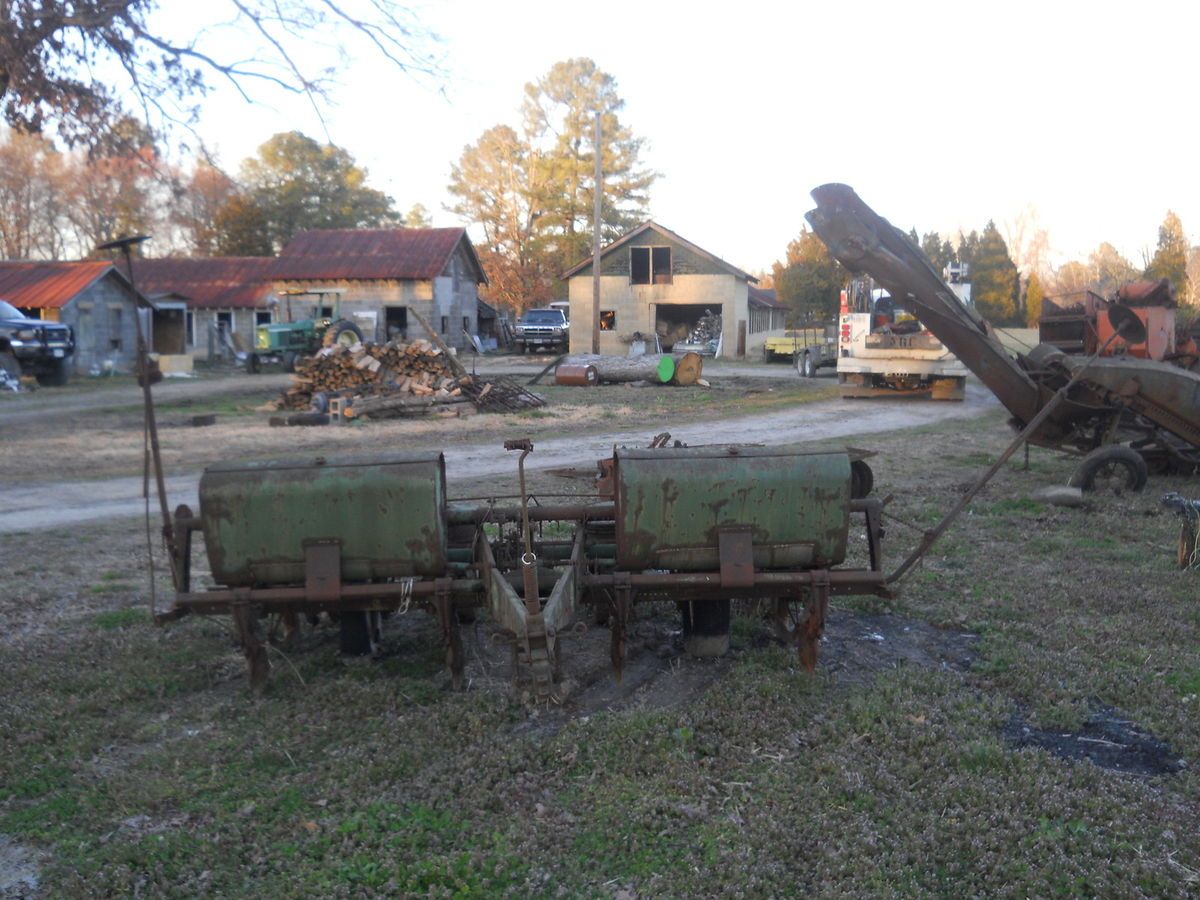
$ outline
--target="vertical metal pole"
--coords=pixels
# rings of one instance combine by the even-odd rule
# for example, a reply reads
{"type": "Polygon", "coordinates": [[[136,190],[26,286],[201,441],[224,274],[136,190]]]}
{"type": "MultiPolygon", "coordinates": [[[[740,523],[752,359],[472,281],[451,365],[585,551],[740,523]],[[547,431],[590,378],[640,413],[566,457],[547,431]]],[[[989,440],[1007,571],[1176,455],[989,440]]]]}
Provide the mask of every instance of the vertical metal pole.
{"type": "Polygon", "coordinates": [[[163,525],[163,532],[174,585],[178,588],[178,577],[175,564],[176,560],[175,538],[168,508],[155,413],[151,390],[150,365],[147,341],[141,325],[141,311],[133,272],[130,240],[120,243],[134,300],[138,363],[143,394],[145,419],[148,429],[156,485],[163,525]]]}
{"type": "Polygon", "coordinates": [[[599,110],[595,113],[594,144],[595,161],[594,180],[593,258],[592,263],[593,278],[592,327],[591,351],[594,355],[600,353],[600,260],[602,201],[603,191],[601,149],[601,114],[599,110]]]}

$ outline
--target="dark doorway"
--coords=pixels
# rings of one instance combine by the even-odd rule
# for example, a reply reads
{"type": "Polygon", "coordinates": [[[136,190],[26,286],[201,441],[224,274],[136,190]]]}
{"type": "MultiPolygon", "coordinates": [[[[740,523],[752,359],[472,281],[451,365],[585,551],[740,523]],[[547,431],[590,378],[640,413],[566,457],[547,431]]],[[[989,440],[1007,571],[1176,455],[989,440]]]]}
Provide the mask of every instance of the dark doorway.
{"type": "Polygon", "coordinates": [[[402,306],[388,306],[384,307],[385,315],[385,334],[386,340],[391,341],[396,339],[407,340],[408,321],[407,308],[402,306]]]}

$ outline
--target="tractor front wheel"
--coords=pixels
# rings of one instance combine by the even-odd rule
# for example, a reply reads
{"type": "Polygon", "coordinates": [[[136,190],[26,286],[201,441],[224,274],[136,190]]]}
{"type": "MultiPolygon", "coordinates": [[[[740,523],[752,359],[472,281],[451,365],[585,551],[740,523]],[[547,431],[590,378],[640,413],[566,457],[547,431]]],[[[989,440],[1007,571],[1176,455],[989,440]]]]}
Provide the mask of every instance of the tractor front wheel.
{"type": "Polygon", "coordinates": [[[352,322],[344,319],[332,323],[325,332],[322,342],[323,346],[328,347],[337,344],[347,348],[363,341],[363,335],[359,327],[352,322]]]}

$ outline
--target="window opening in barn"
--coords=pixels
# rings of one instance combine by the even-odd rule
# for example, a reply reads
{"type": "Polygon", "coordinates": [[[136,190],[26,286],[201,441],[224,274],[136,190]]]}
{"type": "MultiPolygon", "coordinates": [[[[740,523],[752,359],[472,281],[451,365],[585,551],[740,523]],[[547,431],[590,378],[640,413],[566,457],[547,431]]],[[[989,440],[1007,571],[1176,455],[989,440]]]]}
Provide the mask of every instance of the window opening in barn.
{"type": "Polygon", "coordinates": [[[119,307],[110,307],[109,312],[109,345],[111,350],[119,352],[122,348],[123,314],[123,309],[119,307]]]}
{"type": "Polygon", "coordinates": [[[464,332],[470,332],[470,320],[469,316],[462,316],[462,328],[464,332]]]}
{"type": "Polygon", "coordinates": [[[233,328],[233,313],[230,311],[221,311],[216,313],[215,318],[218,332],[222,334],[232,334],[233,328]]]}
{"type": "Polygon", "coordinates": [[[630,279],[632,284],[651,284],[651,247],[632,247],[630,253],[631,274],[630,279]]]}
{"type": "Polygon", "coordinates": [[[269,311],[255,311],[255,327],[266,325],[270,325],[272,320],[272,313],[269,311]]]}
{"type": "Polygon", "coordinates": [[[193,311],[186,311],[186,328],[187,342],[189,346],[195,346],[195,319],[193,311]]]}
{"type": "Polygon", "coordinates": [[[332,306],[320,305],[318,311],[318,318],[329,319],[333,318],[334,311],[332,306]]]}
{"type": "Polygon", "coordinates": [[[616,310],[601,310],[599,316],[599,331],[612,331],[616,330],[616,310]]]}
{"type": "Polygon", "coordinates": [[[441,316],[441,333],[445,335],[448,331],[449,326],[448,324],[449,320],[449,316],[441,316]]]}
{"type": "Polygon", "coordinates": [[[407,340],[407,331],[408,327],[407,308],[403,306],[385,306],[384,311],[385,334],[389,341],[397,339],[407,340]]]}
{"type": "Polygon", "coordinates": [[[652,275],[654,284],[670,284],[672,280],[672,263],[670,247],[653,247],[652,252],[652,275]]]}

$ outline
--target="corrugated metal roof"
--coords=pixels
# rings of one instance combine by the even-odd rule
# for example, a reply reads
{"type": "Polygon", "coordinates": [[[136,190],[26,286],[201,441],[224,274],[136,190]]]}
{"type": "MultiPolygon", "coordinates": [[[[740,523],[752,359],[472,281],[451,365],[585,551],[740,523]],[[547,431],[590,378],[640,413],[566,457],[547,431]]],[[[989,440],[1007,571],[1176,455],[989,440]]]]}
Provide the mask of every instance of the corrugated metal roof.
{"type": "Polygon", "coordinates": [[[269,257],[212,257],[208,258],[175,258],[141,259],[134,262],[134,276],[140,292],[147,295],[173,294],[186,298],[191,308],[256,308],[264,306],[266,299],[272,292],[270,269],[276,260],[269,257]]]}
{"type": "Polygon", "coordinates": [[[748,288],[748,299],[749,303],[775,309],[785,309],[787,306],[777,299],[777,295],[775,289],[764,289],[749,285],[748,288]]]}
{"type": "Polygon", "coordinates": [[[63,262],[16,262],[2,261],[0,265],[0,298],[19,308],[52,309],[61,308],[111,271],[116,272],[123,282],[123,276],[107,261],[63,262]]]}
{"type": "MultiPolygon", "coordinates": [[[[279,280],[300,280],[363,279],[430,280],[441,275],[459,243],[467,237],[463,228],[310,230],[297,233],[274,262],[270,275],[279,280]]],[[[476,267],[478,280],[487,283],[468,239],[467,248],[476,267]]]]}

